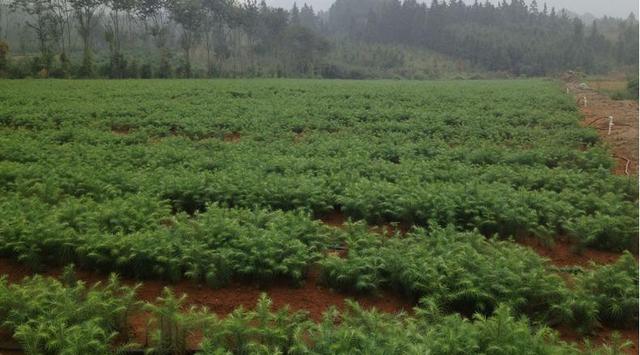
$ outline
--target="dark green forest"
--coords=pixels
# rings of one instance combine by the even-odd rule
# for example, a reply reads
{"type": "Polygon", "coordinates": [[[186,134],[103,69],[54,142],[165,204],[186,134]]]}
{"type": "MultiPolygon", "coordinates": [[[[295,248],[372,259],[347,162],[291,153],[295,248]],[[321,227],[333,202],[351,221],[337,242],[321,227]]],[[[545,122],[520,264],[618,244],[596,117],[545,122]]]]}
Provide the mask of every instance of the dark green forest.
{"type": "Polygon", "coordinates": [[[416,79],[532,76],[554,75],[569,70],[591,73],[605,73],[612,70],[638,70],[638,21],[632,14],[626,19],[602,18],[586,22],[562,9],[549,8],[544,4],[519,0],[465,4],[462,0],[442,1],[434,0],[428,4],[410,0],[338,0],[328,10],[317,12],[306,4],[289,9],[275,8],[253,0],[0,0],[0,76],[11,78],[36,77],[75,78],[130,78],[299,77],[322,78],[403,78],[416,79]]]}

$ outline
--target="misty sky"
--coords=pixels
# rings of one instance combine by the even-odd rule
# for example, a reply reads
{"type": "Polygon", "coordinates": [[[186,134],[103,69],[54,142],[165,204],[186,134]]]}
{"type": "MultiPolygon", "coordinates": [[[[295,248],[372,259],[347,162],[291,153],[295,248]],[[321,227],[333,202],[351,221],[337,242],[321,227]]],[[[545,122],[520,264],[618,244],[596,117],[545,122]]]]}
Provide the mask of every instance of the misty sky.
{"type": "MultiPolygon", "coordinates": [[[[579,14],[590,13],[598,17],[605,15],[626,18],[630,12],[638,13],[638,0],[537,0],[541,8],[545,1],[549,7],[554,6],[557,8],[565,8],[579,14]]],[[[300,5],[302,5],[305,1],[312,6],[316,10],[327,10],[334,0],[294,0],[300,5]]],[[[269,5],[287,8],[291,7],[294,1],[292,0],[266,0],[269,5]]],[[[469,3],[473,3],[473,0],[464,0],[469,3]]],[[[495,3],[498,0],[489,0],[495,3]]],[[[528,4],[531,0],[525,0],[528,4]]],[[[428,4],[432,0],[427,0],[428,4]]]]}

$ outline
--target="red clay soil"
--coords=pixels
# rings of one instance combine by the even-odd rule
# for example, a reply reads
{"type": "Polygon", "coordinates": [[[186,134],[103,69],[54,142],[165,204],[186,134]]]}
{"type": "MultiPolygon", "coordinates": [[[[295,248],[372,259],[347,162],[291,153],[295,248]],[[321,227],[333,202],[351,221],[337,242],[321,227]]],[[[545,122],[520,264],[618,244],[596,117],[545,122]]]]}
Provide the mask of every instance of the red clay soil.
{"type": "MultiPolygon", "coordinates": [[[[391,293],[384,292],[376,296],[367,296],[339,293],[319,285],[317,273],[311,273],[305,284],[298,288],[293,287],[284,282],[278,282],[266,287],[244,283],[236,282],[220,289],[216,289],[186,281],[170,284],[166,282],[154,280],[147,280],[143,282],[137,293],[139,301],[155,302],[165,286],[171,287],[176,295],[187,294],[186,305],[204,306],[219,317],[224,317],[241,305],[246,309],[252,309],[261,293],[265,293],[272,299],[274,309],[279,309],[288,305],[292,311],[302,310],[309,312],[310,318],[316,321],[321,320],[322,315],[329,307],[334,306],[340,309],[344,308],[346,299],[352,299],[358,302],[364,309],[375,309],[388,313],[411,312],[413,304],[391,293]]],[[[25,277],[35,274],[28,269],[15,261],[5,258],[0,258],[0,275],[5,274],[10,282],[18,282],[25,277]]],[[[131,322],[133,337],[137,343],[144,344],[148,314],[140,313],[131,317],[131,322]]],[[[105,275],[83,270],[77,270],[77,277],[90,285],[107,279],[105,275]]],[[[62,268],[54,267],[41,274],[56,277],[61,276],[62,268]]],[[[132,286],[140,282],[132,279],[122,278],[123,283],[132,286]]],[[[197,338],[192,344],[198,344],[197,338]]]]}
{"type": "MultiPolygon", "coordinates": [[[[620,257],[620,253],[609,252],[587,248],[580,253],[576,252],[575,244],[564,238],[557,238],[551,247],[546,245],[538,238],[532,237],[521,238],[516,241],[519,244],[529,247],[540,255],[549,259],[553,265],[560,267],[573,266],[589,266],[591,262],[602,265],[613,263],[620,257]]],[[[611,344],[611,336],[614,331],[619,332],[623,340],[628,340],[634,344],[624,352],[628,354],[638,354],[638,340],[640,332],[637,326],[635,329],[617,330],[604,327],[597,330],[595,334],[589,338],[593,345],[611,344]]],[[[574,330],[566,327],[555,328],[559,333],[562,340],[569,342],[574,342],[583,348],[582,339],[585,337],[574,330]]],[[[572,278],[561,272],[560,274],[568,283],[572,282],[572,278]]],[[[636,260],[638,260],[638,255],[636,254],[636,260]]]]}
{"type": "MultiPolygon", "coordinates": [[[[590,248],[586,248],[580,252],[577,251],[576,245],[567,239],[559,237],[555,239],[552,246],[545,245],[541,239],[534,237],[518,238],[516,242],[521,245],[529,247],[541,256],[548,258],[553,265],[561,267],[570,266],[587,266],[592,262],[599,264],[610,264],[618,260],[622,253],[598,250],[590,248]]],[[[637,253],[635,258],[638,259],[637,253]]]]}
{"type": "Polygon", "coordinates": [[[339,210],[335,209],[319,217],[320,221],[325,224],[332,227],[342,228],[346,222],[348,218],[339,210]]]}
{"type": "MultiPolygon", "coordinates": [[[[369,226],[369,231],[380,234],[385,235],[390,237],[394,235],[398,232],[402,235],[405,235],[413,227],[405,223],[384,223],[386,224],[375,225],[369,226]]],[[[337,228],[343,228],[348,219],[340,210],[335,209],[325,214],[324,214],[318,218],[321,222],[329,226],[337,228]]]]}
{"type": "Polygon", "coordinates": [[[604,328],[597,332],[597,334],[590,339],[596,344],[603,344],[607,343],[611,344],[611,337],[614,332],[618,332],[620,335],[623,341],[631,341],[632,345],[624,351],[628,354],[638,354],[639,344],[639,330],[637,327],[633,329],[615,330],[607,328],[604,328]]]}
{"type": "MultiPolygon", "coordinates": [[[[638,168],[639,136],[639,108],[637,100],[614,100],[589,86],[591,84],[579,82],[573,75],[566,77],[566,89],[574,98],[584,117],[582,125],[596,128],[602,141],[607,145],[612,152],[616,162],[613,173],[619,175],[627,175],[636,180],[637,184],[638,168]],[[609,134],[609,116],[613,116],[613,125],[609,134]]],[[[517,241],[530,247],[541,255],[551,259],[552,263],[558,266],[585,265],[592,261],[598,264],[607,264],[616,261],[621,254],[588,249],[580,253],[575,253],[573,246],[568,240],[557,240],[552,248],[545,247],[539,240],[531,238],[517,241]]],[[[610,86],[612,82],[617,82],[621,80],[613,80],[605,83],[610,86]]],[[[638,260],[637,249],[635,255],[638,260]]],[[[598,87],[596,81],[594,87],[598,87]]],[[[622,87],[627,85],[622,83],[622,87]]]]}
{"type": "Polygon", "coordinates": [[[114,135],[119,135],[123,136],[124,135],[128,135],[130,132],[131,128],[129,127],[123,126],[125,127],[112,127],[112,129],[111,130],[114,135]]]}
{"type": "Polygon", "coordinates": [[[233,133],[228,133],[224,134],[223,139],[224,142],[234,143],[239,141],[241,138],[241,136],[239,132],[231,132],[233,133]]]}
{"type": "Polygon", "coordinates": [[[614,174],[623,175],[638,176],[638,170],[639,108],[637,100],[616,100],[576,81],[567,82],[567,88],[574,97],[584,116],[583,125],[596,128],[601,138],[612,151],[617,163],[614,169],[614,174]],[[609,122],[609,116],[613,116],[613,123],[611,134],[608,134],[609,122]],[[584,103],[585,97],[587,102],[586,107],[584,103]]]}
{"type": "MultiPolygon", "coordinates": [[[[559,237],[555,239],[552,246],[546,245],[540,238],[530,237],[523,237],[516,240],[517,243],[530,248],[540,255],[549,259],[552,264],[560,267],[571,266],[587,266],[592,262],[599,264],[610,264],[618,260],[622,253],[598,250],[590,248],[584,248],[580,253],[574,243],[567,238],[559,237]]],[[[389,223],[369,227],[370,231],[388,236],[392,236],[397,232],[404,236],[412,227],[406,224],[389,223]]],[[[333,210],[321,216],[319,220],[326,225],[337,228],[343,228],[348,218],[339,210],[333,210]]],[[[634,256],[638,259],[637,251],[634,256]]]]}
{"type": "MultiPolygon", "coordinates": [[[[625,354],[638,354],[639,344],[639,332],[638,328],[632,329],[615,330],[608,328],[600,328],[593,336],[589,337],[592,346],[599,346],[607,344],[611,346],[612,335],[615,331],[619,333],[623,342],[628,340],[633,344],[624,351],[625,354]]],[[[556,328],[560,336],[560,339],[566,342],[576,343],[580,348],[584,350],[584,344],[583,342],[584,336],[570,328],[563,327],[556,328]]]]}
{"type": "Polygon", "coordinates": [[[305,136],[305,132],[303,130],[302,132],[296,133],[294,136],[294,143],[299,143],[303,140],[305,136]]]}
{"type": "MultiPolygon", "coordinates": [[[[617,162],[613,172],[618,175],[628,175],[636,179],[638,175],[639,131],[639,108],[637,100],[614,100],[609,97],[578,82],[574,81],[567,83],[568,90],[574,97],[584,116],[583,125],[594,127],[598,130],[600,137],[612,151],[617,162]],[[613,116],[613,125],[609,134],[609,116],[613,116]]],[[[529,245],[535,250],[542,255],[551,259],[553,263],[559,266],[574,265],[584,265],[591,261],[601,264],[613,263],[618,258],[620,254],[587,249],[579,255],[572,252],[571,245],[565,241],[558,241],[553,249],[543,248],[539,246],[529,245]]],[[[632,329],[619,331],[623,339],[633,341],[633,346],[626,351],[630,354],[638,354],[638,347],[639,329],[632,329]]],[[[596,344],[601,344],[610,340],[612,330],[604,328],[591,339],[596,344]]],[[[565,330],[560,333],[568,340],[573,340],[576,335],[565,330]]],[[[638,255],[636,251],[635,256],[638,261],[638,255]]]]}
{"type": "MultiPolygon", "coordinates": [[[[369,296],[340,293],[319,285],[317,272],[311,272],[305,283],[300,287],[294,287],[285,282],[276,282],[269,286],[262,287],[244,282],[236,282],[219,289],[215,289],[187,281],[183,281],[172,284],[164,281],[148,280],[143,281],[137,293],[138,299],[150,302],[156,301],[165,286],[171,287],[176,295],[187,294],[187,305],[206,306],[212,312],[224,317],[238,307],[253,308],[260,294],[264,292],[272,299],[275,310],[289,305],[292,310],[307,310],[312,319],[320,320],[323,312],[333,305],[342,310],[345,304],[345,299],[352,299],[359,302],[366,309],[375,308],[386,313],[397,313],[401,311],[411,311],[414,305],[394,294],[386,293],[376,296],[369,296]]],[[[10,283],[20,282],[24,277],[35,275],[28,268],[12,260],[5,258],[0,258],[0,275],[6,274],[10,283]]],[[[91,284],[108,279],[105,275],[83,270],[77,270],[77,278],[91,284]]],[[[62,272],[62,268],[54,267],[41,274],[58,278],[62,272]]],[[[124,284],[133,285],[141,282],[128,278],[120,278],[124,284]]]]}
{"type": "MultiPolygon", "coordinates": [[[[560,267],[573,266],[589,266],[591,262],[598,264],[609,264],[614,262],[620,257],[621,253],[610,252],[587,248],[578,253],[576,246],[567,238],[556,238],[552,246],[545,245],[541,239],[533,237],[527,237],[516,240],[517,243],[530,248],[540,255],[549,259],[553,265],[560,267]]],[[[337,228],[343,228],[347,218],[337,209],[319,218],[324,224],[337,228]]],[[[627,354],[638,354],[638,344],[639,330],[637,329],[617,330],[624,340],[632,341],[633,345],[624,352],[627,354]]],[[[569,328],[563,327],[555,329],[560,333],[561,340],[574,343],[583,348],[583,336],[569,328]]],[[[615,330],[607,328],[601,328],[590,339],[593,345],[610,344],[612,334],[615,330]]],[[[387,236],[393,235],[398,229],[402,235],[411,229],[406,225],[386,225],[369,227],[371,231],[380,232],[382,229],[387,236]]],[[[637,261],[638,257],[636,252],[635,256],[637,261]]],[[[562,274],[559,276],[568,276],[562,274]]]]}

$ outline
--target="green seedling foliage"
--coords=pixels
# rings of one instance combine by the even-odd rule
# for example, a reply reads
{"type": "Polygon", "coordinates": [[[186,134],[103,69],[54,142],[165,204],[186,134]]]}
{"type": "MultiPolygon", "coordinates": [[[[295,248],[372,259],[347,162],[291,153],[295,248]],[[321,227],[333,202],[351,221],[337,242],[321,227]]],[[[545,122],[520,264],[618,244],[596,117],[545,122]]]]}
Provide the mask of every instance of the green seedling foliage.
{"type": "Polygon", "coordinates": [[[639,297],[637,285],[639,281],[637,260],[627,251],[614,264],[599,266],[593,265],[593,269],[581,274],[576,277],[575,306],[584,308],[585,304],[596,312],[590,313],[596,315],[586,319],[579,318],[575,319],[578,326],[583,326],[584,324],[599,323],[610,326],[624,328],[632,327],[638,323],[638,301],[639,297]]]}
{"type": "MultiPolygon", "coordinates": [[[[424,226],[454,224],[459,230],[477,230],[488,236],[536,235],[546,238],[567,233],[585,246],[614,250],[637,248],[637,184],[608,172],[615,164],[592,128],[580,127],[576,104],[552,82],[541,80],[452,82],[333,81],[295,80],[219,80],[213,81],[118,81],[106,82],[24,81],[0,83],[3,99],[0,103],[0,207],[5,224],[0,235],[9,252],[36,268],[47,262],[43,255],[53,255],[40,247],[29,248],[33,229],[15,221],[35,219],[49,246],[65,256],[65,262],[78,260],[72,243],[88,234],[93,239],[120,238],[138,234],[157,234],[158,222],[170,220],[173,213],[199,214],[216,202],[220,207],[303,210],[317,216],[337,208],[349,217],[376,223],[393,221],[424,226]],[[244,92],[251,103],[234,98],[244,92]]],[[[180,277],[180,271],[163,264],[158,268],[170,278],[180,277]]]]}
{"type": "Polygon", "coordinates": [[[154,354],[166,354],[183,355],[188,353],[189,349],[187,341],[189,335],[193,334],[194,331],[210,327],[210,324],[217,322],[216,317],[208,312],[206,308],[198,309],[192,306],[185,311],[183,309],[186,297],[186,295],[176,297],[170,288],[164,288],[162,294],[157,300],[156,304],[148,303],[144,305],[144,309],[152,313],[152,317],[151,326],[156,328],[152,335],[152,347],[147,351],[154,354]]]}
{"type": "MultiPolygon", "coordinates": [[[[526,319],[514,317],[507,305],[500,305],[491,316],[487,317],[477,314],[471,319],[465,319],[457,315],[428,317],[420,313],[413,317],[385,314],[374,310],[368,311],[363,309],[355,302],[347,301],[345,308],[341,313],[334,308],[328,310],[319,323],[309,323],[301,314],[282,311],[264,313],[265,297],[259,300],[255,311],[237,310],[214,331],[208,331],[200,354],[341,354],[502,354],[580,354],[579,350],[559,340],[556,333],[549,328],[532,326],[526,319]],[[265,337],[262,319],[270,319],[269,335],[282,334],[276,337],[265,337]],[[275,319],[283,319],[287,322],[278,323],[275,319]]],[[[607,348],[591,348],[593,353],[606,353],[607,348]]]]}
{"type": "Polygon", "coordinates": [[[544,261],[533,252],[506,242],[486,239],[477,233],[460,233],[451,227],[446,229],[435,228],[429,231],[417,228],[405,236],[384,240],[359,228],[349,229],[346,237],[349,254],[344,258],[330,256],[321,261],[323,281],[332,287],[360,292],[371,292],[384,288],[397,290],[411,298],[447,311],[456,311],[471,317],[474,313],[491,315],[499,304],[505,304],[520,313],[551,322],[563,320],[566,316],[556,309],[566,300],[569,291],[558,275],[550,273],[544,261]]]}
{"type": "MultiPolygon", "coordinates": [[[[436,82],[277,80],[155,81],[22,81],[0,82],[0,256],[13,258],[38,271],[49,265],[75,263],[79,268],[173,281],[188,279],[219,288],[236,279],[264,286],[283,279],[296,286],[306,281],[310,268],[319,263],[322,281],[335,289],[365,293],[394,290],[417,302],[425,319],[399,319],[353,310],[346,317],[333,312],[318,327],[310,326],[297,314],[271,312],[268,300],[262,297],[257,310],[236,310],[227,320],[211,322],[204,353],[528,353],[561,353],[574,351],[556,343],[540,325],[570,324],[587,333],[601,324],[622,328],[637,321],[636,275],[627,256],[613,266],[592,268],[575,277],[575,287],[569,289],[541,257],[504,239],[533,235],[550,242],[558,235],[570,236],[579,246],[618,251],[637,249],[638,187],[631,179],[610,174],[615,162],[592,128],[580,126],[577,106],[552,80],[436,82]],[[363,224],[396,222],[418,226],[405,236],[382,237],[369,232],[363,224]],[[313,218],[336,212],[361,223],[338,232],[313,218]],[[336,245],[348,249],[344,257],[326,255],[336,245]],[[504,342],[496,343],[499,330],[507,328],[504,342]],[[390,332],[408,333],[395,339],[390,332]]],[[[4,325],[30,352],[84,351],[92,343],[98,354],[111,342],[115,333],[123,334],[134,296],[115,281],[89,289],[68,270],[60,283],[37,277],[17,287],[1,283],[0,315],[4,325]]],[[[152,310],[163,324],[172,324],[177,333],[159,323],[154,347],[158,352],[186,351],[184,338],[197,322],[177,310],[180,299],[168,294],[152,310]]]]}
{"type": "MultiPolygon", "coordinates": [[[[8,284],[6,277],[0,278],[0,328],[9,332],[20,343],[27,354],[111,354],[115,348],[113,342],[118,334],[128,337],[128,316],[138,308],[139,304],[135,298],[135,288],[122,286],[114,274],[105,284],[100,283],[87,287],[84,282],[75,280],[72,284],[64,284],[54,279],[37,276],[26,278],[19,284],[8,284]]],[[[65,271],[65,280],[75,279],[70,268],[65,271]]]]}
{"type": "MultiPolygon", "coordinates": [[[[347,300],[342,312],[332,307],[325,312],[320,322],[312,322],[304,311],[293,312],[287,306],[275,310],[271,299],[265,294],[261,295],[252,309],[238,308],[224,318],[218,318],[205,308],[187,307],[184,296],[178,297],[167,287],[155,303],[146,303],[141,309],[150,313],[149,328],[152,332],[151,342],[145,351],[151,354],[184,354],[190,351],[188,342],[189,336],[197,333],[205,336],[197,354],[350,354],[355,353],[378,354],[467,354],[471,353],[486,354],[581,354],[580,349],[560,341],[556,332],[543,325],[532,323],[524,316],[516,316],[510,306],[500,303],[488,316],[477,313],[468,318],[455,314],[448,315],[432,301],[424,299],[414,311],[414,315],[382,313],[374,309],[366,310],[355,302],[347,300]]],[[[104,286],[99,284],[87,289],[82,281],[77,281],[75,286],[65,285],[51,278],[38,276],[24,279],[20,284],[9,284],[6,278],[0,279],[0,316],[6,320],[2,326],[3,330],[10,330],[26,354],[113,354],[125,349],[135,349],[135,345],[114,346],[115,337],[124,332],[114,312],[122,316],[136,304],[131,288],[121,287],[114,277],[104,286]],[[70,297],[79,312],[69,305],[70,297]]],[[[631,345],[614,337],[612,343],[597,348],[586,342],[585,347],[590,354],[619,354],[631,345]]],[[[614,268],[626,269],[628,260],[622,260],[614,268]]]]}

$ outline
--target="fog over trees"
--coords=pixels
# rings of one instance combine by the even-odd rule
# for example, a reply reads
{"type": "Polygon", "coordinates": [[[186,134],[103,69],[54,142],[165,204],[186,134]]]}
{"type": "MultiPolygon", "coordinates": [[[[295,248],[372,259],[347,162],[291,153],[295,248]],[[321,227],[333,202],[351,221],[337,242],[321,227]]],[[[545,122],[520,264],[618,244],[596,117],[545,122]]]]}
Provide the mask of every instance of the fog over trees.
{"type": "Polygon", "coordinates": [[[541,76],[574,69],[597,74],[615,67],[638,66],[638,20],[632,15],[624,19],[605,17],[586,23],[563,10],[550,7],[535,0],[527,3],[521,0],[466,3],[461,0],[436,1],[426,4],[411,0],[336,0],[327,11],[316,11],[307,4],[296,4],[290,9],[276,8],[254,0],[3,0],[0,10],[0,75],[8,77],[103,77],[116,78],[139,77],[281,77],[382,78],[397,77],[422,79],[491,73],[505,75],[541,76]]]}
{"type": "MultiPolygon", "coordinates": [[[[602,17],[606,16],[626,18],[631,13],[638,14],[638,0],[610,0],[606,1],[600,0],[538,0],[539,4],[547,3],[548,7],[564,8],[573,13],[587,17],[591,16],[602,17]]],[[[317,10],[326,11],[332,5],[334,0],[308,0],[307,4],[317,10]]],[[[268,5],[276,7],[291,8],[293,4],[296,0],[267,0],[268,5]]],[[[467,4],[473,4],[475,0],[462,0],[467,4]]],[[[489,0],[490,3],[497,4],[503,0],[489,0]]],[[[429,3],[430,0],[422,0],[421,2],[429,3]]],[[[481,1],[486,3],[486,0],[481,1]]]]}

